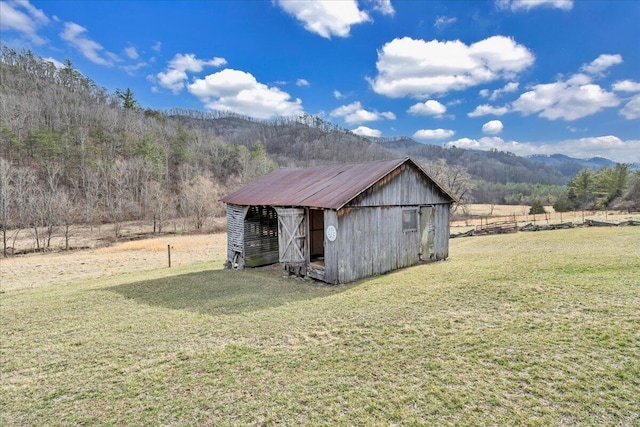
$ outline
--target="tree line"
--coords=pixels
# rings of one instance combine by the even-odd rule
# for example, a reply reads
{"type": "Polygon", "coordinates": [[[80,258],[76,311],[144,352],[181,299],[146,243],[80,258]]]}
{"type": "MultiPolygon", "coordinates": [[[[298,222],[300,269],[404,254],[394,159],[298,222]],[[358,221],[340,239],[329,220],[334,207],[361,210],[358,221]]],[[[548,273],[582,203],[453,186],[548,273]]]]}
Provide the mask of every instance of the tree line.
{"type": "Polygon", "coordinates": [[[567,184],[563,192],[556,200],[553,206],[556,211],[561,212],[577,210],[594,210],[615,208],[619,210],[634,211],[640,210],[640,170],[632,172],[629,164],[618,164],[613,167],[604,167],[597,171],[587,168],[580,170],[567,184]]]}

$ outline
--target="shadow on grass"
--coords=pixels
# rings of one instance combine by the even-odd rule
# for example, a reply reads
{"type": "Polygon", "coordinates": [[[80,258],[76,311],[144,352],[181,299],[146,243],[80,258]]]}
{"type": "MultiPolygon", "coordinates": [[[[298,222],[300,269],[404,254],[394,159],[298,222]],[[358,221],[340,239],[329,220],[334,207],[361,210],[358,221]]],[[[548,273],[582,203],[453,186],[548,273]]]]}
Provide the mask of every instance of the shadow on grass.
{"type": "Polygon", "coordinates": [[[353,286],[331,286],[312,281],[286,277],[286,273],[280,270],[248,269],[239,271],[221,270],[214,270],[119,285],[105,289],[119,294],[128,299],[132,299],[141,304],[215,315],[250,312],[283,305],[289,303],[333,295],[343,292],[353,286]]]}

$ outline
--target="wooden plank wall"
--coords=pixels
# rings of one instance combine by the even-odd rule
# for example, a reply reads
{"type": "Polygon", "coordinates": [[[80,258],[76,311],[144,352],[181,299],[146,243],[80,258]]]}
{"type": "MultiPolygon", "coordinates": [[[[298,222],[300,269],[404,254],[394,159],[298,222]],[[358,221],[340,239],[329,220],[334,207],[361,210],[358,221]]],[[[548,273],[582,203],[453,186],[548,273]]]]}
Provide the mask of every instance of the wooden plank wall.
{"type": "Polygon", "coordinates": [[[244,217],[246,213],[246,207],[228,204],[226,209],[227,229],[227,261],[230,263],[237,263],[239,268],[244,267],[244,217]]]}
{"type": "Polygon", "coordinates": [[[338,211],[326,209],[324,212],[324,219],[325,231],[330,226],[334,226],[338,232],[338,236],[334,242],[332,242],[325,238],[325,276],[324,281],[328,283],[335,284],[340,283],[339,278],[339,273],[338,269],[340,253],[340,244],[342,241],[342,236],[340,236],[340,230],[337,212],[338,211]]]}
{"type": "Polygon", "coordinates": [[[276,208],[278,217],[279,225],[278,241],[279,247],[279,262],[290,264],[303,264],[308,262],[307,222],[304,208],[276,208]]]}
{"type": "Polygon", "coordinates": [[[442,260],[447,259],[449,255],[450,218],[450,204],[435,205],[436,212],[435,217],[435,237],[434,241],[436,260],[442,260]]]}
{"type": "MultiPolygon", "coordinates": [[[[382,274],[397,269],[414,265],[419,263],[420,242],[422,230],[402,231],[402,210],[412,207],[372,207],[370,208],[346,208],[338,212],[329,210],[325,211],[325,228],[332,224],[337,230],[337,238],[335,242],[325,241],[325,281],[329,283],[346,283],[368,276],[382,274]]],[[[448,258],[449,246],[449,222],[450,204],[435,205],[435,235],[434,242],[436,259],[440,260],[448,258]]]]}
{"type": "MultiPolygon", "coordinates": [[[[402,231],[402,207],[374,207],[376,208],[352,209],[343,215],[338,216],[336,255],[338,266],[338,283],[345,283],[364,277],[379,274],[419,263],[420,230],[402,231]]],[[[331,257],[326,247],[325,254],[327,269],[327,278],[333,277],[333,272],[328,268],[331,257]]]]}
{"type": "Polygon", "coordinates": [[[396,171],[377,183],[372,187],[364,192],[349,204],[349,206],[394,206],[427,205],[434,204],[449,203],[449,199],[437,188],[433,182],[410,166],[405,164],[396,171]]]}

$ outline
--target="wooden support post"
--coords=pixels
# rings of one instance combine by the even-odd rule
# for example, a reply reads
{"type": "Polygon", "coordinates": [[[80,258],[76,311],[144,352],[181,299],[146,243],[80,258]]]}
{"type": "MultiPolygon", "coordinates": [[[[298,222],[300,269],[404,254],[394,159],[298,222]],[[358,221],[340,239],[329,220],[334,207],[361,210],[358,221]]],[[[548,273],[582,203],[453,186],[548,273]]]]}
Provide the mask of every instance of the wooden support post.
{"type": "Polygon", "coordinates": [[[171,246],[169,245],[167,245],[168,255],[168,267],[171,268],[171,246]]]}

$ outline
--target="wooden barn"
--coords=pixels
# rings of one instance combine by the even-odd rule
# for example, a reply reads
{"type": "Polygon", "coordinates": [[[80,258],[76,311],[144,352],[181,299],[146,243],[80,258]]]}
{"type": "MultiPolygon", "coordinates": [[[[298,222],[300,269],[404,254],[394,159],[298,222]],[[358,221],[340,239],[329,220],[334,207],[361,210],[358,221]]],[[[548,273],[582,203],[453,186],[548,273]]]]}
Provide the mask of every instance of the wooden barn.
{"type": "Polygon", "coordinates": [[[368,276],[380,274],[424,261],[442,260],[448,258],[450,206],[456,200],[410,158],[304,169],[278,169],[222,199],[227,205],[228,258],[227,265],[234,268],[253,267],[281,262],[291,272],[333,284],[346,283],[368,276]]]}

